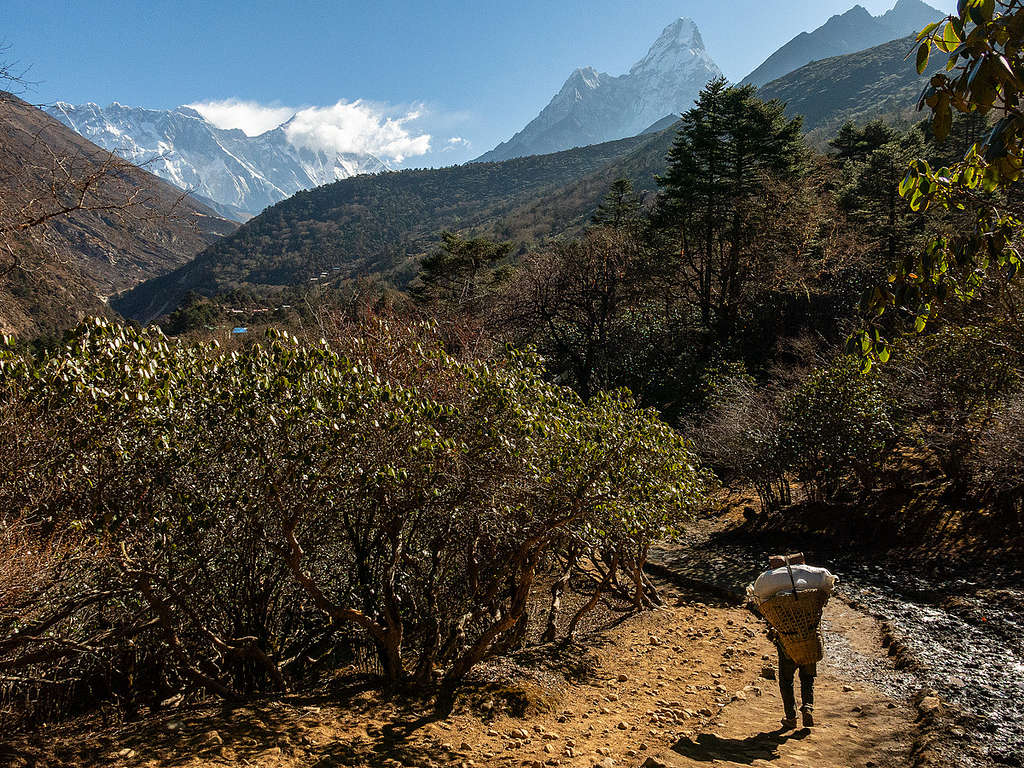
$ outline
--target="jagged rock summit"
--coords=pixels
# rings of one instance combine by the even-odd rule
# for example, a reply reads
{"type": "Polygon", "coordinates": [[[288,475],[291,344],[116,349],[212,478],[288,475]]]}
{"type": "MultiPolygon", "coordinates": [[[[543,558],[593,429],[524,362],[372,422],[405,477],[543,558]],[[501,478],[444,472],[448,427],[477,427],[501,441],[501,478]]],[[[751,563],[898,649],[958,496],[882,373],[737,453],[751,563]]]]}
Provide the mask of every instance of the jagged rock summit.
{"type": "Polygon", "coordinates": [[[575,70],[541,114],[509,140],[479,158],[478,161],[497,161],[518,157],[552,152],[637,135],[669,114],[677,114],[689,108],[703,86],[711,79],[721,76],[721,72],[706,50],[697,25],[689,18],[680,18],[665,28],[646,54],[625,75],[613,76],[588,67],[575,70]]]}
{"type": "Polygon", "coordinates": [[[238,220],[246,220],[271,205],[300,191],[360,174],[388,170],[388,166],[374,155],[332,154],[293,145],[284,131],[287,123],[257,136],[248,136],[240,129],[219,129],[194,109],[183,105],[172,110],[156,110],[122,105],[116,102],[104,108],[91,102],[79,106],[59,102],[46,110],[54,117],[84,137],[203,200],[223,215],[238,220]]]}
{"type": "Polygon", "coordinates": [[[825,24],[811,32],[803,32],[781,47],[742,81],[759,87],[784,76],[811,62],[864,50],[914,33],[946,14],[919,0],[898,0],[892,9],[876,17],[859,4],[840,15],[832,16],[825,24]]]}

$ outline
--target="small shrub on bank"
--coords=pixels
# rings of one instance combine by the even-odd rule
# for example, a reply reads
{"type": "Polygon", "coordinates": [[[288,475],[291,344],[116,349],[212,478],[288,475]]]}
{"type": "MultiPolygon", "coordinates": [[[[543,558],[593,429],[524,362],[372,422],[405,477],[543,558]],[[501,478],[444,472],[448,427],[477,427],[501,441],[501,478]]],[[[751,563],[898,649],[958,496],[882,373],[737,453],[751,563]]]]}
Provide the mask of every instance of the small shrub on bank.
{"type": "Polygon", "coordinates": [[[695,434],[695,443],[701,454],[719,474],[730,480],[739,480],[751,484],[757,492],[763,509],[776,510],[791,502],[790,487],[786,475],[789,468],[782,447],[782,438],[785,427],[773,392],[761,387],[750,375],[735,373],[718,377],[709,383],[711,392],[708,412],[695,434]]]}
{"type": "Polygon", "coordinates": [[[795,473],[815,497],[827,500],[834,498],[848,474],[855,475],[864,489],[872,489],[883,463],[895,446],[901,433],[897,407],[884,382],[876,375],[861,373],[859,360],[843,357],[830,364],[817,369],[785,397],[781,410],[785,425],[781,441],[781,449],[795,473]]]}

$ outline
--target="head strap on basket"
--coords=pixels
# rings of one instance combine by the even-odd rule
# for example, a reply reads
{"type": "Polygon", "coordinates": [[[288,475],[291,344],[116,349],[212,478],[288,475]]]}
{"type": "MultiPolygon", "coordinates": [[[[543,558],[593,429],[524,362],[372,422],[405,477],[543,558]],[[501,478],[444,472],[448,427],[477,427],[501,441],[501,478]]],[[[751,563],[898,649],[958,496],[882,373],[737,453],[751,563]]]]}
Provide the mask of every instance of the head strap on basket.
{"type": "Polygon", "coordinates": [[[784,562],[793,587],[794,600],[799,600],[798,591],[795,581],[794,575],[790,563],[790,555],[784,555],[784,562]]]}

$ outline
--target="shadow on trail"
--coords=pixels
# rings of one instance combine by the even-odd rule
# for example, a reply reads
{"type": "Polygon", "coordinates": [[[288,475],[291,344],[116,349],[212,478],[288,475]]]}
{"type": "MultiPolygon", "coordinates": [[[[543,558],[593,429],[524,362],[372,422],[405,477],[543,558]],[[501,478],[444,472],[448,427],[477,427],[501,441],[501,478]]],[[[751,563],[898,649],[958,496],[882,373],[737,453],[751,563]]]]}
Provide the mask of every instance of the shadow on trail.
{"type": "Polygon", "coordinates": [[[779,758],[778,747],[791,739],[804,739],[811,733],[808,729],[787,732],[780,730],[759,733],[742,739],[720,737],[714,734],[700,734],[695,740],[683,739],[673,745],[672,750],[685,757],[698,762],[712,762],[721,760],[744,764],[752,764],[758,760],[773,760],[779,758]]]}

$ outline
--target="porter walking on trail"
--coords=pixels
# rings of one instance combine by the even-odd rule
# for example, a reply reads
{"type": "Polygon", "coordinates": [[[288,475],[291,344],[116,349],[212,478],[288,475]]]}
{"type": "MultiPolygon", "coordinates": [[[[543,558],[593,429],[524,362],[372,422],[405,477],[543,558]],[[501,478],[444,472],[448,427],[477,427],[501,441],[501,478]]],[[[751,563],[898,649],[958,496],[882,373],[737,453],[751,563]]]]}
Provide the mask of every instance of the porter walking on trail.
{"type": "Polygon", "coordinates": [[[823,646],[820,631],[821,613],[838,580],[826,569],[807,566],[802,553],[783,556],[771,556],[769,566],[747,590],[751,603],[768,622],[778,651],[778,680],[784,707],[783,729],[791,729],[797,726],[794,677],[798,670],[800,678],[802,726],[814,726],[814,683],[817,671],[816,666],[823,656],[823,646]]]}

